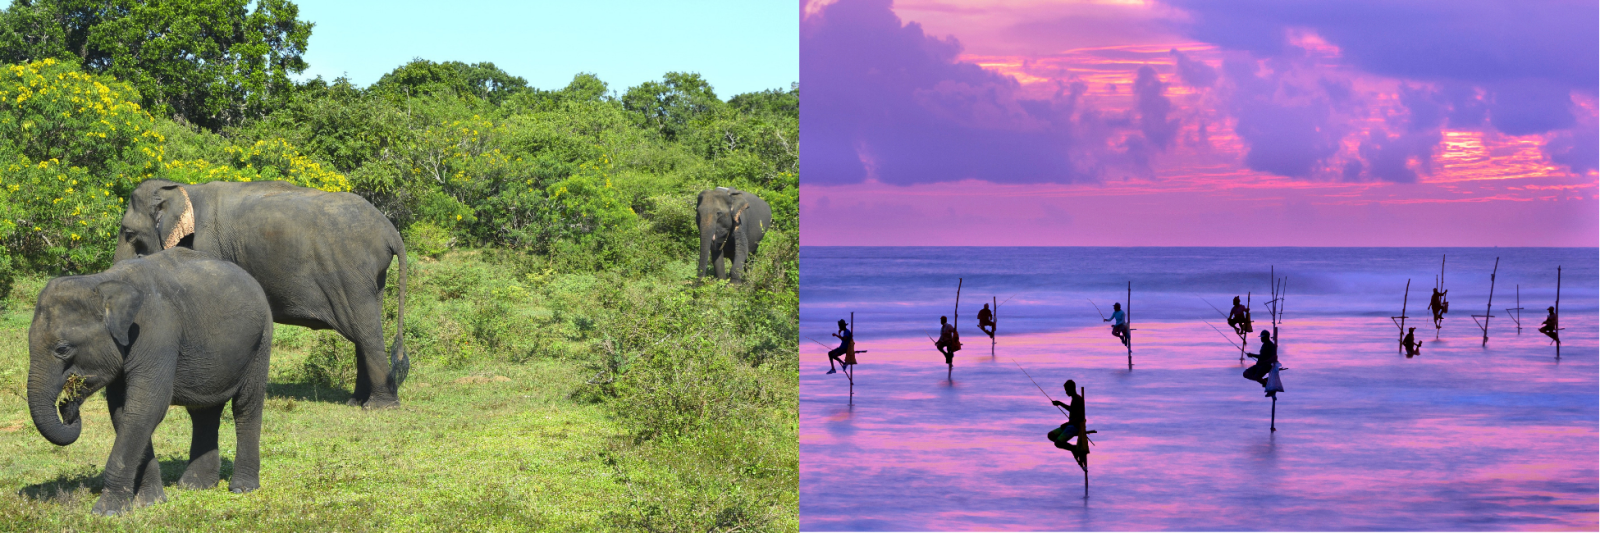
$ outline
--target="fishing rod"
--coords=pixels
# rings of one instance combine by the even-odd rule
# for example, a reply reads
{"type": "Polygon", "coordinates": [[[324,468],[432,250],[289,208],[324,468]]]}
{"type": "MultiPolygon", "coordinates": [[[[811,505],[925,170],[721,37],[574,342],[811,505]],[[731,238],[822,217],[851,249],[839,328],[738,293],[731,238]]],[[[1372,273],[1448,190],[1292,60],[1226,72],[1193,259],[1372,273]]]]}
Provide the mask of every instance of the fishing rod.
{"type": "MultiPolygon", "coordinates": [[[[835,348],[824,343],[813,338],[808,336],[807,339],[811,340],[816,343],[830,350],[835,348]]],[[[867,353],[867,350],[856,350],[855,353],[867,353]]]]}
{"type": "Polygon", "coordinates": [[[1243,350],[1238,344],[1233,342],[1229,336],[1221,331],[1213,325],[1206,321],[1202,320],[1202,322],[1206,324],[1216,331],[1221,335],[1232,345],[1236,348],[1243,350]]]}
{"type": "Polygon", "coordinates": [[[1102,317],[1103,321],[1109,320],[1098,307],[1091,299],[1086,298],[1086,300],[1090,301],[1092,305],[1096,308],[1098,314],[1102,317]]]}
{"type": "Polygon", "coordinates": [[[1209,303],[1209,301],[1203,298],[1196,295],[1197,298],[1201,300],[1216,311],[1221,316],[1225,319],[1228,319],[1228,314],[1222,311],[1214,305],[1209,303]]]}
{"type": "Polygon", "coordinates": [[[1056,401],[1036,382],[1026,370],[1017,363],[1013,357],[1013,362],[1030,380],[1046,397],[1052,401],[1052,406],[1057,407],[1058,411],[1060,411],[1070,419],[1070,415],[1063,409],[1055,404],[1056,401]]]}

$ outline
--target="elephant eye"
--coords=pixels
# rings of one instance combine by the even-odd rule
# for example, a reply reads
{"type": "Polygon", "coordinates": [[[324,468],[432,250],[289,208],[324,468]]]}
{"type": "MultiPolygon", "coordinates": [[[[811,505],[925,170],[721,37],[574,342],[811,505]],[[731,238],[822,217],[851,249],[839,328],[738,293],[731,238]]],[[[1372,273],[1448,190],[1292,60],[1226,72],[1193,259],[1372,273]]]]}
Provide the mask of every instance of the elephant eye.
{"type": "Polygon", "coordinates": [[[65,359],[71,354],[72,348],[70,344],[62,340],[54,349],[53,352],[58,358],[65,359]]]}

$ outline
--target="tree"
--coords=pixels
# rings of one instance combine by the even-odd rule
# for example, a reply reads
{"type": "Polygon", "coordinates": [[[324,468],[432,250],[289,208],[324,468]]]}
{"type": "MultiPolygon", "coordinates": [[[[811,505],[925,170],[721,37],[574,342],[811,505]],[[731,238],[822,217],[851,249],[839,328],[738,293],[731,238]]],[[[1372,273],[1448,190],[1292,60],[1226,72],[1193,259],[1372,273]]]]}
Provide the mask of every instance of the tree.
{"type": "Polygon", "coordinates": [[[714,92],[712,86],[696,73],[668,72],[661,82],[651,81],[629,89],[624,95],[622,100],[625,108],[640,115],[646,125],[657,130],[670,141],[685,132],[694,119],[723,105],[714,92]]]}
{"type": "Polygon", "coordinates": [[[19,63],[51,58],[76,60],[88,73],[110,75],[135,87],[145,108],[158,116],[173,116],[214,131],[263,115],[290,95],[295,86],[288,75],[305,71],[304,54],[313,24],[298,20],[298,6],[287,0],[16,0],[0,17],[0,61],[19,63]]]}
{"type": "Polygon", "coordinates": [[[489,62],[470,64],[456,61],[436,62],[418,58],[383,76],[371,88],[374,92],[402,96],[418,96],[443,93],[448,93],[463,97],[477,97],[497,105],[513,94],[527,90],[526,79],[510,75],[489,62]]]}

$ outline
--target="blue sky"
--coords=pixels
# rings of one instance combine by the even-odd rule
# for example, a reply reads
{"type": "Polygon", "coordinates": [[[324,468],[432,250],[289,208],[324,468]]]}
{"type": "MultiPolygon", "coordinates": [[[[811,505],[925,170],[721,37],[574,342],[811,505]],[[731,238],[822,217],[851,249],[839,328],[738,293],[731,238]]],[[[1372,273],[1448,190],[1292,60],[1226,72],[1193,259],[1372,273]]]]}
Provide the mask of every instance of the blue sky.
{"type": "Polygon", "coordinates": [[[448,3],[405,1],[299,0],[300,19],[316,23],[305,58],[310,65],[302,78],[344,76],[365,87],[414,57],[436,61],[491,62],[508,73],[525,78],[534,87],[551,90],[563,87],[579,72],[593,72],[618,93],[670,71],[699,72],[724,99],[740,93],[787,87],[798,79],[798,13],[796,3],[785,0],[710,0],[655,2],[638,1],[506,2],[464,0],[448,3]]]}

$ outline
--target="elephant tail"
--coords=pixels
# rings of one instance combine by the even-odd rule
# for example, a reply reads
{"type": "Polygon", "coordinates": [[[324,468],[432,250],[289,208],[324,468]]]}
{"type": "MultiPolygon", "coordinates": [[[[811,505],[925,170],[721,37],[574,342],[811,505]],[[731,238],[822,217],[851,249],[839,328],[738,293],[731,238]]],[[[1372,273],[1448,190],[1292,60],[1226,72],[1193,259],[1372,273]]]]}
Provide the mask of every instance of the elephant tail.
{"type": "Polygon", "coordinates": [[[391,251],[398,256],[399,278],[396,333],[389,354],[393,387],[396,392],[408,375],[410,363],[403,346],[408,264],[404,241],[396,230],[391,236],[391,251]]]}

